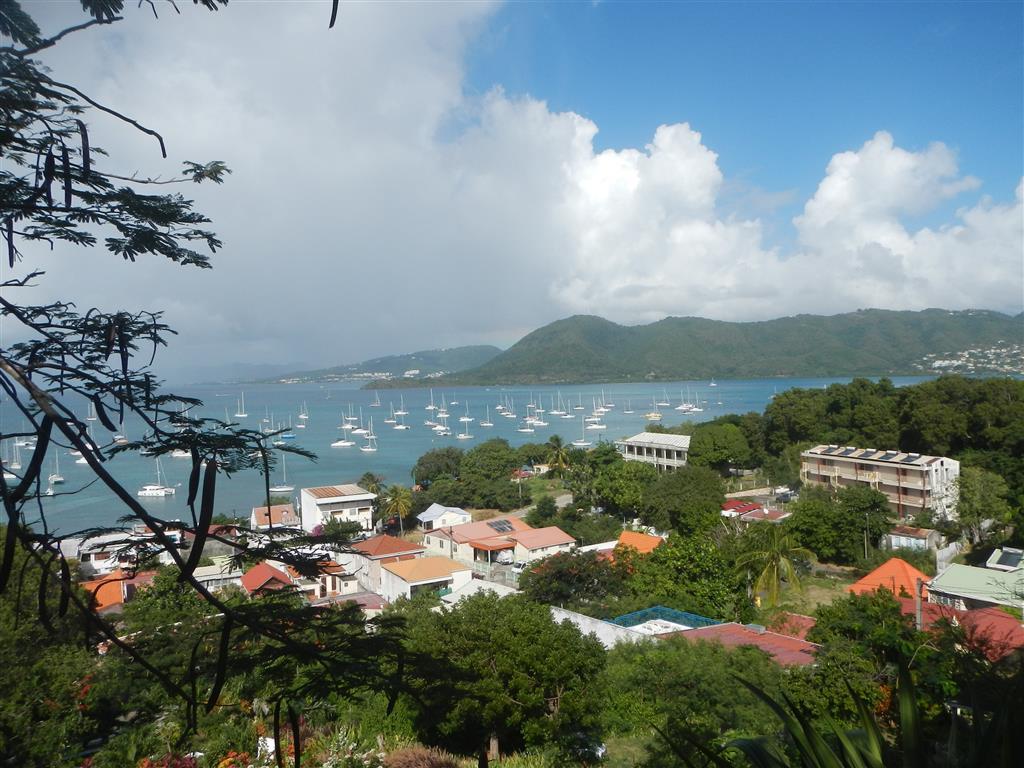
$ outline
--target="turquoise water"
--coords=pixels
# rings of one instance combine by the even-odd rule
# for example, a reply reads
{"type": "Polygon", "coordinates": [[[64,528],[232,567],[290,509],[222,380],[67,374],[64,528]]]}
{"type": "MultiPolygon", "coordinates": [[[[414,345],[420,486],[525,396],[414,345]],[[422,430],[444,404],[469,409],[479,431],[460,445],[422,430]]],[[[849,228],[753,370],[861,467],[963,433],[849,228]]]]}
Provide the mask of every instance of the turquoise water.
{"type": "MultiPolygon", "coordinates": [[[[451,437],[439,437],[423,422],[432,416],[424,407],[431,401],[429,389],[380,391],[381,407],[371,406],[378,393],[343,384],[245,385],[244,392],[248,419],[231,419],[256,430],[268,413],[279,423],[297,423],[304,402],[310,415],[305,429],[294,429],[295,443],[318,454],[315,462],[291,456],[287,466],[289,483],[297,488],[354,482],[367,470],[383,476],[387,483],[411,484],[410,472],[418,457],[432,448],[451,446],[467,449],[491,437],[503,437],[513,445],[544,441],[556,433],[568,442],[582,437],[582,418],[590,414],[595,400],[616,405],[605,415],[606,431],[586,431],[586,440],[615,440],[644,430],[653,401],[667,399],[672,405],[659,407],[665,425],[709,420],[725,413],[761,412],[774,394],[795,387],[821,387],[834,382],[849,382],[849,378],[827,379],[781,379],[718,381],[714,388],[706,381],[647,384],[618,384],[547,387],[470,387],[433,391],[435,404],[457,402],[448,406],[451,437]],[[366,422],[372,416],[379,451],[370,454],[358,450],[366,441],[354,435],[355,447],[331,448],[329,444],[342,434],[339,425],[350,406],[358,418],[361,409],[366,422]],[[549,427],[539,427],[531,434],[517,432],[528,403],[535,402],[548,409],[560,393],[563,399],[586,410],[568,410],[577,417],[569,421],[544,414],[549,427]],[[392,401],[396,409],[404,398],[410,430],[398,431],[385,422],[392,401]],[[704,412],[687,414],[674,410],[683,398],[700,399],[704,412]],[[475,421],[468,425],[472,440],[456,440],[464,425],[457,420],[468,409],[475,421]],[[494,407],[512,399],[519,420],[502,418],[494,407]],[[479,427],[488,406],[493,428],[479,427]],[[635,413],[626,414],[628,404],[635,413]]],[[[46,498],[44,502],[49,526],[65,534],[81,528],[114,524],[124,511],[112,495],[98,484],[85,487],[93,478],[88,466],[75,464],[65,450],[59,457],[61,474],[67,479],[61,491],[80,490],[75,495],[46,498]]],[[[248,514],[252,506],[260,503],[262,482],[257,473],[243,473],[218,482],[216,511],[222,514],[248,514]]],[[[218,419],[235,412],[241,388],[221,385],[204,385],[174,389],[177,394],[195,396],[205,403],[196,413],[218,419]]],[[[119,455],[107,464],[113,475],[132,492],[156,478],[154,461],[137,455],[119,455]]],[[[183,488],[175,496],[139,500],[165,519],[188,518],[183,488]]],[[[161,459],[166,484],[185,486],[190,468],[190,460],[167,457],[161,459]]],[[[13,431],[22,426],[6,404],[1,423],[13,431]]],[[[914,384],[930,377],[894,377],[896,385],[914,384]]],[[[128,422],[125,429],[131,439],[140,436],[141,426],[128,422]]]]}

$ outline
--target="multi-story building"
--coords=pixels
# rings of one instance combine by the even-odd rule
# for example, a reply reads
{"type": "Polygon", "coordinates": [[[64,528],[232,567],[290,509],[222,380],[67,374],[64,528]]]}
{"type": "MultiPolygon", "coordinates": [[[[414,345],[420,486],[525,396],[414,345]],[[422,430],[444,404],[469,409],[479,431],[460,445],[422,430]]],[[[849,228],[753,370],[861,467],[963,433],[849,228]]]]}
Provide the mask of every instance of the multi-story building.
{"type": "Polygon", "coordinates": [[[358,523],[365,532],[373,529],[372,509],[376,495],[354,484],[309,488],[303,488],[300,492],[300,512],[302,529],[311,531],[331,521],[358,523]]]}
{"type": "Polygon", "coordinates": [[[939,518],[956,519],[956,481],[960,470],[958,461],[948,458],[901,452],[893,450],[886,451],[829,445],[820,445],[801,453],[801,479],[806,484],[837,487],[870,486],[885,495],[894,514],[900,519],[904,519],[928,508],[939,518]]]}
{"type": "Polygon", "coordinates": [[[660,471],[671,471],[686,465],[691,436],[660,433],[643,432],[634,436],[615,443],[617,449],[626,461],[638,461],[653,465],[660,471]]]}

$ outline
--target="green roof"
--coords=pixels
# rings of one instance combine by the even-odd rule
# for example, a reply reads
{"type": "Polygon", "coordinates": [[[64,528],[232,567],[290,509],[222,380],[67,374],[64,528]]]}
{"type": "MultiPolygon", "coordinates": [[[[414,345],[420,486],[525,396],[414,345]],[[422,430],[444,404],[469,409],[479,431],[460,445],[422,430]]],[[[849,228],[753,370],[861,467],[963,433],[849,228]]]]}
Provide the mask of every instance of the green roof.
{"type": "Polygon", "coordinates": [[[1024,599],[1024,569],[1008,572],[957,564],[952,564],[928,584],[929,590],[962,597],[998,604],[1018,606],[1024,599]]]}

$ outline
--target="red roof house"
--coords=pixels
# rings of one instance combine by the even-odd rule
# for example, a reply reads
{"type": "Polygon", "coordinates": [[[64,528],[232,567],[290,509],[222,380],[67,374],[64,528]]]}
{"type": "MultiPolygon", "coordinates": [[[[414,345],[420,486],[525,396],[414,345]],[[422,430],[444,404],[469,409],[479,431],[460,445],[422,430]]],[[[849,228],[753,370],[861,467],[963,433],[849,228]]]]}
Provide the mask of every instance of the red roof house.
{"type": "Polygon", "coordinates": [[[737,623],[723,623],[684,631],[668,635],[681,637],[691,642],[703,641],[716,642],[728,647],[754,646],[769,654],[779,664],[785,666],[803,666],[813,664],[815,660],[814,655],[818,645],[799,638],[777,633],[756,625],[744,625],[737,623]]]}
{"type": "Polygon", "coordinates": [[[286,573],[264,562],[253,567],[241,576],[241,582],[243,587],[249,595],[279,590],[292,587],[293,583],[286,573]]]}

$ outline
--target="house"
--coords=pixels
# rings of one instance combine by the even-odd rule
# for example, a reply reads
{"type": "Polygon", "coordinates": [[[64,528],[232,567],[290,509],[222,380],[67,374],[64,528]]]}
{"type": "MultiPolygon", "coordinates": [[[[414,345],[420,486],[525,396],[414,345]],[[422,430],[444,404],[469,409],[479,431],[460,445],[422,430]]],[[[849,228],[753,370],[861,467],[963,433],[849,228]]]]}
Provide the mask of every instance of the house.
{"type": "Polygon", "coordinates": [[[771,630],[780,634],[806,640],[807,633],[816,625],[816,619],[810,616],[783,611],[776,615],[768,626],[771,630]]]}
{"type": "Polygon", "coordinates": [[[739,499],[727,499],[721,506],[721,513],[722,517],[731,518],[738,518],[745,514],[762,509],[762,505],[755,502],[747,501],[739,499]]]}
{"type": "Polygon", "coordinates": [[[233,567],[230,557],[219,556],[212,558],[213,564],[206,566],[199,566],[193,572],[193,577],[206,588],[213,592],[231,585],[241,586],[242,570],[233,567]]]}
{"type": "Polygon", "coordinates": [[[246,571],[241,578],[241,584],[244,590],[251,596],[293,588],[295,585],[287,573],[267,563],[263,562],[246,571]]]}
{"type": "Polygon", "coordinates": [[[1019,610],[1024,600],[1024,568],[1017,568],[1011,571],[975,567],[954,563],[928,583],[928,598],[929,602],[964,610],[1003,605],[1019,610]]]}
{"type": "Polygon", "coordinates": [[[959,462],[949,458],[901,452],[897,450],[880,450],[832,445],[820,445],[801,453],[800,479],[807,485],[826,485],[833,488],[866,486],[876,489],[885,495],[894,514],[901,520],[928,509],[940,518],[956,520],[956,481],[960,473],[959,462]]]}
{"type": "Polygon", "coordinates": [[[423,556],[425,552],[424,547],[390,535],[382,534],[352,544],[349,551],[335,554],[335,559],[348,573],[353,574],[363,589],[379,593],[381,589],[381,568],[383,564],[413,559],[423,556]]]}
{"type": "Polygon", "coordinates": [[[513,553],[514,561],[528,563],[556,554],[570,551],[576,547],[576,539],[556,526],[548,526],[541,528],[521,531],[510,533],[507,537],[515,542],[513,553]]]}
{"type": "MultiPolygon", "coordinates": [[[[941,622],[947,622],[960,627],[963,631],[966,644],[973,650],[980,652],[992,663],[1010,655],[1024,650],[1024,626],[1019,618],[1011,615],[1001,608],[993,607],[978,608],[966,611],[934,603],[922,603],[920,607],[920,630],[929,631],[941,622]]],[[[903,597],[900,601],[902,614],[916,617],[918,612],[917,601],[903,597]]]]}
{"type": "MultiPolygon", "coordinates": [[[[853,584],[847,587],[847,591],[853,594],[861,595],[883,589],[893,593],[897,597],[905,596],[912,597],[918,592],[918,583],[927,584],[930,577],[900,558],[893,557],[853,584]]],[[[923,590],[922,595],[927,594],[927,590],[923,590]]]]}
{"type": "Polygon", "coordinates": [[[133,599],[138,590],[150,585],[155,577],[156,571],[144,571],[133,575],[119,568],[98,579],[80,582],[79,586],[91,596],[93,608],[98,614],[116,613],[122,611],[124,603],[133,599]]]}
{"type": "Polygon", "coordinates": [[[620,534],[616,543],[616,547],[629,547],[636,550],[638,554],[645,555],[651,553],[665,541],[662,537],[652,535],[636,531],[624,530],[620,534]]]}
{"type": "Polygon", "coordinates": [[[287,567],[288,574],[298,590],[304,595],[309,602],[326,601],[342,596],[355,594],[360,590],[356,577],[352,574],[347,573],[341,565],[333,561],[325,561],[318,564],[318,573],[314,576],[305,576],[293,567],[287,567]]]}
{"type": "Polygon", "coordinates": [[[780,523],[790,517],[791,512],[775,508],[758,508],[740,514],[739,520],[745,523],[765,522],[775,524],[780,523]]]}
{"type": "Polygon", "coordinates": [[[472,578],[472,569],[466,565],[442,556],[430,556],[383,564],[381,568],[381,594],[389,603],[401,598],[411,598],[420,593],[427,591],[442,592],[453,591],[469,584],[472,578]]]}
{"type": "Polygon", "coordinates": [[[300,507],[301,527],[309,533],[332,521],[358,523],[362,530],[371,531],[373,527],[373,503],[378,496],[354,484],[338,485],[300,489],[300,507]]]}
{"type": "Polygon", "coordinates": [[[560,552],[568,552],[575,548],[576,542],[574,538],[555,526],[534,529],[518,517],[504,517],[429,531],[424,535],[424,545],[429,553],[443,555],[465,563],[512,562],[532,562],[560,552]]]}
{"type": "MultiPolygon", "coordinates": [[[[83,577],[95,577],[109,574],[119,569],[131,570],[143,560],[155,555],[158,562],[165,565],[173,564],[174,560],[150,530],[144,526],[137,526],[130,529],[80,538],[70,538],[60,541],[60,550],[67,559],[78,559],[80,572],[83,577]]],[[[173,546],[181,548],[185,546],[181,530],[167,528],[163,533],[173,546]]]]}
{"type": "Polygon", "coordinates": [[[493,562],[501,550],[513,550],[516,543],[502,537],[506,534],[523,530],[530,530],[531,526],[518,517],[499,517],[484,521],[475,522],[444,528],[436,528],[425,533],[423,543],[428,553],[432,555],[443,555],[462,562],[493,562]]]}
{"type": "Polygon", "coordinates": [[[629,438],[616,442],[615,446],[626,461],[637,461],[650,464],[660,471],[671,471],[686,465],[691,436],[660,433],[643,432],[629,438]]]}
{"type": "Polygon", "coordinates": [[[747,625],[731,622],[703,627],[675,633],[670,637],[680,637],[690,642],[702,641],[719,643],[727,647],[753,646],[765,652],[782,666],[806,666],[815,663],[815,655],[818,645],[799,638],[777,633],[758,625],[747,625]]]}
{"type": "Polygon", "coordinates": [[[472,522],[472,514],[458,507],[449,507],[434,503],[416,517],[424,531],[427,531],[443,527],[450,527],[472,522]]]}
{"type": "Polygon", "coordinates": [[[896,525],[885,536],[882,543],[883,547],[890,549],[910,549],[919,551],[936,550],[942,546],[943,536],[936,530],[905,525],[896,525]]]}
{"type": "Polygon", "coordinates": [[[1024,558],[1024,550],[1010,547],[1002,547],[994,550],[986,562],[986,568],[1010,572],[1020,569],[1024,558]]]}
{"type": "Polygon", "coordinates": [[[301,522],[291,503],[267,506],[253,507],[250,516],[250,529],[255,530],[266,530],[272,528],[298,528],[301,522]]]}

